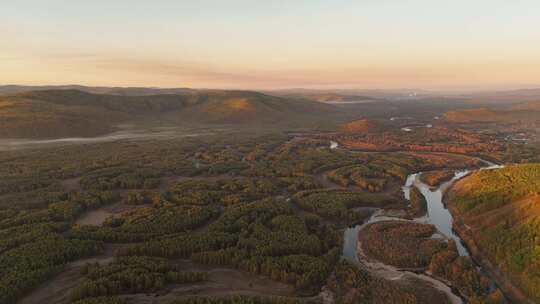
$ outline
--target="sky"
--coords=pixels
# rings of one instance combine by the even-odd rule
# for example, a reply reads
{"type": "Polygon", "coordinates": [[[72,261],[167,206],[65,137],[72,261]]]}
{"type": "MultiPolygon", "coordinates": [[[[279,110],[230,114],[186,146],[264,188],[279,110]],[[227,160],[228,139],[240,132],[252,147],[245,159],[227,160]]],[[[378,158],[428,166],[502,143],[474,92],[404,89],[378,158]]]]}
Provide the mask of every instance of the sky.
{"type": "Polygon", "coordinates": [[[462,90],[522,88],[540,86],[540,0],[328,0],[214,0],[94,0],[90,1],[66,0],[0,0],[0,84],[47,85],[59,84],[252,89],[319,88],[386,89],[409,88],[462,90]]]}

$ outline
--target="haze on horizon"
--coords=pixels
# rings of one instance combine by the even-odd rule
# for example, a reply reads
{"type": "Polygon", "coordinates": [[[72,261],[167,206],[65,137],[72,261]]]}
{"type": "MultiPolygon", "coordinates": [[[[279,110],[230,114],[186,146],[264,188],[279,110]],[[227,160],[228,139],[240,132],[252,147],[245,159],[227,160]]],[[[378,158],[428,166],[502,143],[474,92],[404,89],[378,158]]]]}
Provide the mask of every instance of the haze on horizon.
{"type": "Polygon", "coordinates": [[[540,84],[540,2],[533,0],[506,1],[502,0],[450,1],[409,0],[315,1],[249,1],[245,0],[215,1],[208,0],[190,1],[157,0],[153,1],[104,0],[84,1],[52,0],[48,1],[20,0],[0,2],[0,30],[2,42],[0,46],[0,84],[83,84],[87,85],[267,89],[290,88],[394,88],[413,87],[429,89],[496,89],[529,87],[540,84]]]}

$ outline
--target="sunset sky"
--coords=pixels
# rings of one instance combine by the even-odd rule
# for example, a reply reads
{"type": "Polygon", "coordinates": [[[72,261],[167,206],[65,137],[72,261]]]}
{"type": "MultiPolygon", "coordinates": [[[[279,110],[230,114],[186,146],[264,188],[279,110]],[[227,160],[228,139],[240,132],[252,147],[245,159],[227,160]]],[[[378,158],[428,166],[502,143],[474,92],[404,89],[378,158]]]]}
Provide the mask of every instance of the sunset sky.
{"type": "Polygon", "coordinates": [[[299,87],[312,88],[389,88],[470,89],[515,88],[540,86],[540,1],[536,0],[335,0],[331,1],[259,0],[182,1],[164,0],[98,0],[86,1],[64,0],[18,0],[0,2],[0,84],[76,84],[95,85],[266,89],[299,87]]]}

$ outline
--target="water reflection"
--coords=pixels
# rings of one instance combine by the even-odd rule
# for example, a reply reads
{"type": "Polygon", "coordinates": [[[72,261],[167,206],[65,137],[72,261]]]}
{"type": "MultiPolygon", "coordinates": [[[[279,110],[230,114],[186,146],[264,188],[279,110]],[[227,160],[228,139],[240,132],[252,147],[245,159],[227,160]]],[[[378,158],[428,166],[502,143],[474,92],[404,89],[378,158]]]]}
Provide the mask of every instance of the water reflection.
{"type": "Polygon", "coordinates": [[[421,182],[418,173],[415,177],[414,184],[421,192],[427,202],[427,222],[434,225],[437,229],[437,230],[448,238],[455,240],[459,254],[462,256],[468,256],[469,254],[467,250],[463,245],[458,235],[454,233],[452,228],[453,218],[443,202],[444,191],[455,181],[467,175],[470,171],[457,171],[452,180],[442,184],[436,189],[432,191],[430,187],[422,182],[421,182]]]}
{"type": "Polygon", "coordinates": [[[358,235],[361,225],[356,225],[356,226],[345,229],[344,233],[343,256],[346,260],[356,265],[360,264],[358,257],[357,251],[358,235]]]}

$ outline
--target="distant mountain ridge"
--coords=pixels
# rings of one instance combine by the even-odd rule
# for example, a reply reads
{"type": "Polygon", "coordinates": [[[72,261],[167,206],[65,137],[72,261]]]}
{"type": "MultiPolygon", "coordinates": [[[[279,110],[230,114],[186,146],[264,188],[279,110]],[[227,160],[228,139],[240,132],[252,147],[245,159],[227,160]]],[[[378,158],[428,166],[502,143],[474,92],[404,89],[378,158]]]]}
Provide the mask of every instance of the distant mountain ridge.
{"type": "MultiPolygon", "coordinates": [[[[442,97],[457,98],[474,103],[491,104],[489,105],[520,103],[530,101],[540,100],[540,88],[534,88],[510,90],[493,90],[465,92],[428,90],[417,88],[389,89],[315,89],[294,88],[290,89],[266,90],[259,91],[267,95],[290,98],[303,98],[320,101],[355,101],[364,99],[373,100],[394,100],[442,97]]],[[[35,86],[13,85],[0,85],[0,95],[9,95],[23,92],[43,90],[77,90],[90,93],[101,94],[133,96],[173,94],[182,94],[198,92],[207,92],[230,91],[217,89],[196,89],[183,87],[173,88],[143,87],[116,87],[73,85],[55,85],[35,86]]]]}
{"type": "Polygon", "coordinates": [[[181,94],[190,93],[198,91],[207,91],[205,90],[199,90],[188,88],[163,88],[141,87],[109,87],[93,86],[71,85],[32,86],[12,85],[0,85],[0,95],[9,95],[33,91],[71,90],[76,90],[89,93],[114,95],[137,96],[151,95],[174,94],[181,94]]]}
{"type": "Polygon", "coordinates": [[[116,125],[128,123],[141,124],[152,124],[156,122],[165,122],[172,125],[189,124],[213,124],[256,125],[291,126],[314,125],[340,113],[333,106],[305,100],[288,99],[247,91],[208,91],[186,90],[179,94],[137,95],[96,94],[73,89],[65,90],[46,90],[23,92],[0,97],[0,138],[51,138],[75,136],[93,136],[113,131],[116,125]]]}
{"type": "Polygon", "coordinates": [[[383,100],[381,99],[368,96],[360,95],[344,94],[333,92],[308,92],[304,93],[282,92],[268,92],[268,94],[281,97],[292,98],[299,98],[312,100],[320,102],[329,103],[339,103],[368,101],[372,101],[383,100]]]}

